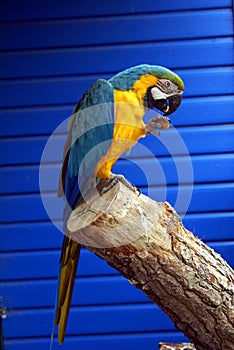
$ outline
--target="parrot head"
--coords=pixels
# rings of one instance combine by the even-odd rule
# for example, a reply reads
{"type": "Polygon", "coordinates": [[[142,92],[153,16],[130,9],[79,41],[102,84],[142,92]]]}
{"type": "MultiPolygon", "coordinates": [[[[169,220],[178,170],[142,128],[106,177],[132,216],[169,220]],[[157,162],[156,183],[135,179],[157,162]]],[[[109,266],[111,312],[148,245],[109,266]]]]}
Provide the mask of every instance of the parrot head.
{"type": "Polygon", "coordinates": [[[167,116],[175,112],[180,105],[182,100],[182,95],[184,90],[184,86],[183,82],[180,77],[176,74],[165,68],[157,66],[158,69],[154,72],[158,79],[156,84],[147,88],[146,94],[144,103],[148,108],[153,109],[155,108],[165,114],[162,115],[167,116]]]}
{"type": "Polygon", "coordinates": [[[155,86],[149,87],[146,94],[146,103],[148,108],[153,109],[155,108],[164,113],[165,114],[162,115],[167,116],[175,112],[180,105],[182,100],[182,95],[183,91],[179,90],[178,86],[173,83],[169,80],[165,79],[159,79],[157,85],[155,86]]]}
{"type": "Polygon", "coordinates": [[[145,64],[143,64],[127,69],[115,75],[109,80],[115,89],[122,90],[133,90],[141,96],[144,106],[151,109],[157,108],[156,109],[164,113],[165,116],[172,114],[179,106],[181,102],[184,89],[184,84],[181,78],[175,73],[165,67],[145,64]]]}
{"type": "Polygon", "coordinates": [[[147,89],[147,91],[145,99],[145,103],[147,107],[152,109],[155,108],[164,113],[165,116],[169,115],[176,111],[179,106],[181,103],[183,90],[180,90],[177,85],[166,79],[159,79],[157,84],[156,86],[152,86],[147,89]]]}

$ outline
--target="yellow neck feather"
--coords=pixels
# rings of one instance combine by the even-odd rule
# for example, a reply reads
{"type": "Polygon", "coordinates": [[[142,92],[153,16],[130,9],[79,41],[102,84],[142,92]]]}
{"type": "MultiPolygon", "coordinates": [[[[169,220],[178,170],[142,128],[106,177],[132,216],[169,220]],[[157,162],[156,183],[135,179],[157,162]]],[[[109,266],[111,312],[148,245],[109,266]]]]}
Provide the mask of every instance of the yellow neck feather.
{"type": "Polygon", "coordinates": [[[155,86],[157,84],[158,80],[158,78],[152,75],[148,74],[147,75],[143,75],[140,79],[136,81],[133,87],[133,90],[137,96],[137,98],[141,101],[141,105],[142,104],[148,88],[151,86],[155,86]]]}

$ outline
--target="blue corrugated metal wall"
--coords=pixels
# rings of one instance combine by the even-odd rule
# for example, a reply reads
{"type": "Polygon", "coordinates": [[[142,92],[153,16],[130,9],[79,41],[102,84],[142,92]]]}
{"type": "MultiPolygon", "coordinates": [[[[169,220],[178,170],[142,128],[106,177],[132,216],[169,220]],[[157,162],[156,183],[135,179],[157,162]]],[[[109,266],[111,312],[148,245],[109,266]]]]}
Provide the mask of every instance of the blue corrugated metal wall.
{"type": "MultiPolygon", "coordinates": [[[[6,350],[48,350],[56,287],[57,270],[62,236],[48,219],[39,194],[38,172],[41,155],[50,134],[71,112],[74,105],[87,87],[99,77],[107,78],[117,72],[134,65],[144,63],[164,65],[178,72],[184,80],[186,88],[183,104],[172,118],[174,124],[187,146],[194,168],[194,185],[192,199],[184,223],[224,257],[233,267],[234,263],[233,206],[233,128],[229,125],[233,120],[233,25],[231,0],[191,0],[165,1],[161,0],[103,1],[8,1],[1,1],[0,10],[1,31],[0,78],[1,157],[0,189],[3,194],[1,202],[1,287],[2,303],[7,309],[7,317],[3,322],[6,350]]],[[[180,341],[184,339],[168,318],[139,291],[132,286],[115,271],[88,251],[83,249],[65,343],[60,349],[68,350],[77,349],[156,349],[158,341],[180,341]]],[[[154,138],[149,138],[142,143],[158,156],[168,179],[167,199],[173,204],[176,190],[176,176],[171,175],[172,161],[154,138]]],[[[139,167],[153,171],[152,160],[139,153],[138,168],[125,159],[116,167],[140,187],[144,187],[146,178],[140,173],[139,167]]],[[[48,167],[51,175],[60,165],[64,135],[59,135],[56,141],[56,152],[48,167]]],[[[151,193],[157,200],[161,189],[154,182],[151,193]]],[[[48,191],[55,192],[57,184],[48,181],[48,191]]],[[[184,184],[185,191],[189,189],[190,184],[184,184]]]]}

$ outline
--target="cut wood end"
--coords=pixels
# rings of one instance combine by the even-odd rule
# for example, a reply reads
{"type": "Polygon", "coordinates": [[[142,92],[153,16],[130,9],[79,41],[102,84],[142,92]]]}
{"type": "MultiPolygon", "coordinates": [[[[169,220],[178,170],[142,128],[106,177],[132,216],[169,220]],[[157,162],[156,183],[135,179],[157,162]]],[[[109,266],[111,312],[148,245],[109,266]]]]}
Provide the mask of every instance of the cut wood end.
{"type": "MultiPolygon", "coordinates": [[[[85,198],[77,207],[71,214],[67,223],[67,228],[71,234],[76,232],[85,228],[96,221],[102,216],[112,212],[114,206],[114,210],[120,210],[124,208],[119,208],[118,204],[120,196],[127,197],[128,195],[128,202],[134,196],[136,196],[136,194],[120,182],[117,182],[115,185],[101,195],[96,188],[91,191],[89,191],[85,198]]],[[[122,215],[124,215],[124,209],[123,211],[122,215]]]]}
{"type": "Polygon", "coordinates": [[[134,241],[139,240],[140,237],[144,237],[145,242],[153,242],[156,238],[157,244],[169,249],[171,246],[170,238],[166,231],[169,229],[168,220],[175,216],[179,222],[179,217],[169,203],[165,202],[156,202],[144,195],[132,190],[121,182],[117,182],[116,184],[101,196],[99,192],[95,189],[87,195],[84,201],[72,212],[67,224],[70,237],[82,245],[99,248],[106,248],[122,246],[134,241]],[[154,235],[157,231],[157,236],[154,235]]]}

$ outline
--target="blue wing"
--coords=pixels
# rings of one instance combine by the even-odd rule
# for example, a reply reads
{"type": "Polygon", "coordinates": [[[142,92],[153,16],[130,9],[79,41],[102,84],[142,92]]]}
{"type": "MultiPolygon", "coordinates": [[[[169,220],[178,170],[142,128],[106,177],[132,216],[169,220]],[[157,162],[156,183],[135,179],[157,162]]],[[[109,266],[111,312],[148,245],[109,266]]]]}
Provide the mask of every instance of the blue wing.
{"type": "MultiPolygon", "coordinates": [[[[107,153],[112,141],[114,126],[114,99],[113,86],[107,81],[99,79],[85,93],[76,106],[70,121],[69,133],[64,151],[64,161],[60,177],[60,181],[58,195],[65,197],[64,222],[64,232],[66,235],[66,227],[67,221],[71,212],[91,187],[96,185],[96,179],[94,174],[94,170],[101,157],[107,153]]],[[[58,339],[59,343],[63,343],[70,306],[80,251],[80,244],[65,236],[63,242],[60,260],[60,270],[55,314],[54,325],[58,325],[58,339]]],[[[53,328],[51,339],[51,349],[52,347],[54,330],[53,328]]]]}
{"type": "Polygon", "coordinates": [[[64,161],[61,176],[61,185],[59,191],[59,195],[64,195],[66,199],[66,203],[64,213],[64,222],[65,224],[71,212],[91,187],[96,185],[96,180],[94,174],[94,170],[101,157],[107,153],[112,141],[114,126],[114,109],[113,105],[114,99],[113,86],[106,80],[100,79],[95,82],[86,92],[75,108],[70,121],[70,128],[68,137],[64,152],[64,161]]]}

